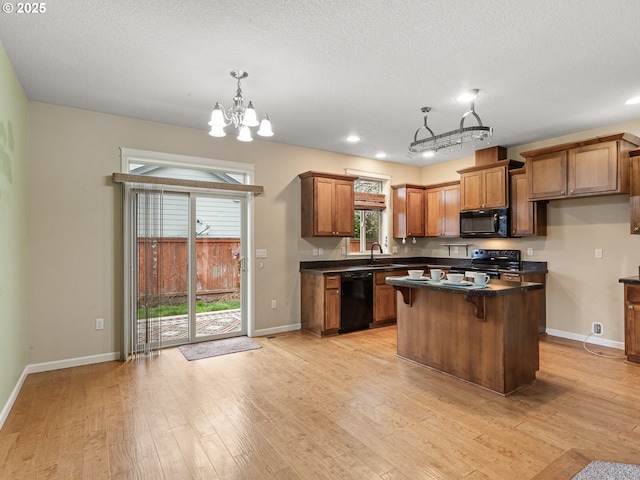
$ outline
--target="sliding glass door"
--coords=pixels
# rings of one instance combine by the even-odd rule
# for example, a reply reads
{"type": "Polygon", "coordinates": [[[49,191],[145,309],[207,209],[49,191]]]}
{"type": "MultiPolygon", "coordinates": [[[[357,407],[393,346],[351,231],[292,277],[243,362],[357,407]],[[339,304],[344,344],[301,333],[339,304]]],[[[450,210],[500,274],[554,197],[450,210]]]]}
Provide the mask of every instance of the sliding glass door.
{"type": "Polygon", "coordinates": [[[163,347],[246,334],[247,324],[243,306],[245,297],[246,275],[244,270],[246,218],[246,196],[197,193],[134,188],[130,196],[132,204],[132,249],[135,259],[131,264],[134,269],[132,303],[135,319],[130,323],[131,353],[149,353],[163,347]]]}
{"type": "Polygon", "coordinates": [[[162,347],[248,334],[252,333],[252,311],[250,287],[251,261],[248,257],[253,199],[262,189],[252,184],[254,166],[249,164],[131,149],[122,147],[122,175],[116,180],[123,184],[123,322],[121,359],[126,359],[132,354],[156,352],[162,347]]]}
{"type": "Polygon", "coordinates": [[[225,197],[218,195],[194,195],[192,199],[195,219],[194,256],[191,263],[194,267],[193,301],[192,310],[196,312],[191,318],[191,330],[195,340],[228,337],[246,333],[246,325],[242,320],[242,304],[243,290],[242,286],[243,246],[246,242],[242,242],[244,199],[239,197],[225,197]]]}

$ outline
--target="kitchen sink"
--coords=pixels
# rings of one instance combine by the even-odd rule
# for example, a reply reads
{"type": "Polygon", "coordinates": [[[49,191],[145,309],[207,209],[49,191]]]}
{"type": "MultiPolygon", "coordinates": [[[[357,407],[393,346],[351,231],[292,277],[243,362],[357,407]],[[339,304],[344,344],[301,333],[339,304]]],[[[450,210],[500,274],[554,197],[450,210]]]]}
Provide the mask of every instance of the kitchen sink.
{"type": "Polygon", "coordinates": [[[386,263],[373,263],[375,264],[370,264],[366,265],[366,267],[371,268],[406,268],[410,266],[408,264],[392,263],[384,264],[386,263]]]}
{"type": "MultiPolygon", "coordinates": [[[[341,270],[346,272],[353,271],[376,270],[380,270],[402,268],[410,268],[413,266],[409,264],[399,263],[377,263],[372,264],[365,264],[350,266],[342,267],[341,270]]],[[[415,267],[418,268],[423,268],[421,267],[415,267]]]]}

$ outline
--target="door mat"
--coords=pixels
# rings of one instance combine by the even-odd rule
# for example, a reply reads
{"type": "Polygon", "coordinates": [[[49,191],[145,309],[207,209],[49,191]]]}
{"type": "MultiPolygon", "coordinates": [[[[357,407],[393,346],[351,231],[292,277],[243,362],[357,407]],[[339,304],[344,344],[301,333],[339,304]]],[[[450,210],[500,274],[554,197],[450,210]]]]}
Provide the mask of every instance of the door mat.
{"type": "Polygon", "coordinates": [[[640,478],[640,465],[636,465],[599,461],[591,461],[588,465],[572,478],[572,480],[598,480],[602,479],[613,480],[631,480],[640,478]]]}
{"type": "Polygon", "coordinates": [[[187,360],[191,361],[206,358],[245,351],[262,348],[261,346],[245,336],[199,343],[188,345],[178,347],[187,360]]]}

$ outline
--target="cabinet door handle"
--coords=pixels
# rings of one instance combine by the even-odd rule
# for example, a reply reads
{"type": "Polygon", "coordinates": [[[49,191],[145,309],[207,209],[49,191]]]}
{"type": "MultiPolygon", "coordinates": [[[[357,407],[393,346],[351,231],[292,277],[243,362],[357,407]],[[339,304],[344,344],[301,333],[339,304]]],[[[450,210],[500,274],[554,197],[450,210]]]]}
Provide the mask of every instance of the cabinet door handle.
{"type": "Polygon", "coordinates": [[[630,304],[626,307],[630,310],[634,310],[634,306],[631,304],[630,304]]]}
{"type": "Polygon", "coordinates": [[[634,231],[636,232],[640,231],[640,227],[636,226],[635,228],[634,226],[634,231]]]}

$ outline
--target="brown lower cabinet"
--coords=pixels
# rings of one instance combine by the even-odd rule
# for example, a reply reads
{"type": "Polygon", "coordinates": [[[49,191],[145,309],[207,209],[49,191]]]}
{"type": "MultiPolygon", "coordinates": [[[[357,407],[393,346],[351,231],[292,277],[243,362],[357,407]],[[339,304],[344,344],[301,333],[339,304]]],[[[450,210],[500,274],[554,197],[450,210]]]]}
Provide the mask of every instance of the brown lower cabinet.
{"type": "Polygon", "coordinates": [[[627,283],[624,288],[625,316],[625,354],[630,362],[640,363],[640,285],[629,284],[627,283]]]}
{"type": "MultiPolygon", "coordinates": [[[[341,278],[339,274],[323,274],[307,272],[301,272],[301,328],[316,335],[325,336],[338,334],[340,328],[341,306],[341,278]]],[[[405,276],[409,272],[405,269],[374,273],[374,320],[370,327],[376,327],[394,323],[396,319],[396,294],[393,287],[384,283],[387,276],[405,276]]]]}
{"type": "Polygon", "coordinates": [[[320,336],[333,335],[337,334],[340,327],[341,295],[340,287],[341,283],[340,274],[332,274],[324,275],[301,272],[301,328],[320,336]]]}
{"type": "Polygon", "coordinates": [[[374,327],[391,324],[396,321],[397,311],[396,291],[394,287],[385,283],[386,278],[392,276],[405,276],[408,274],[407,270],[399,270],[388,272],[374,272],[374,320],[371,326],[374,327]]]}

